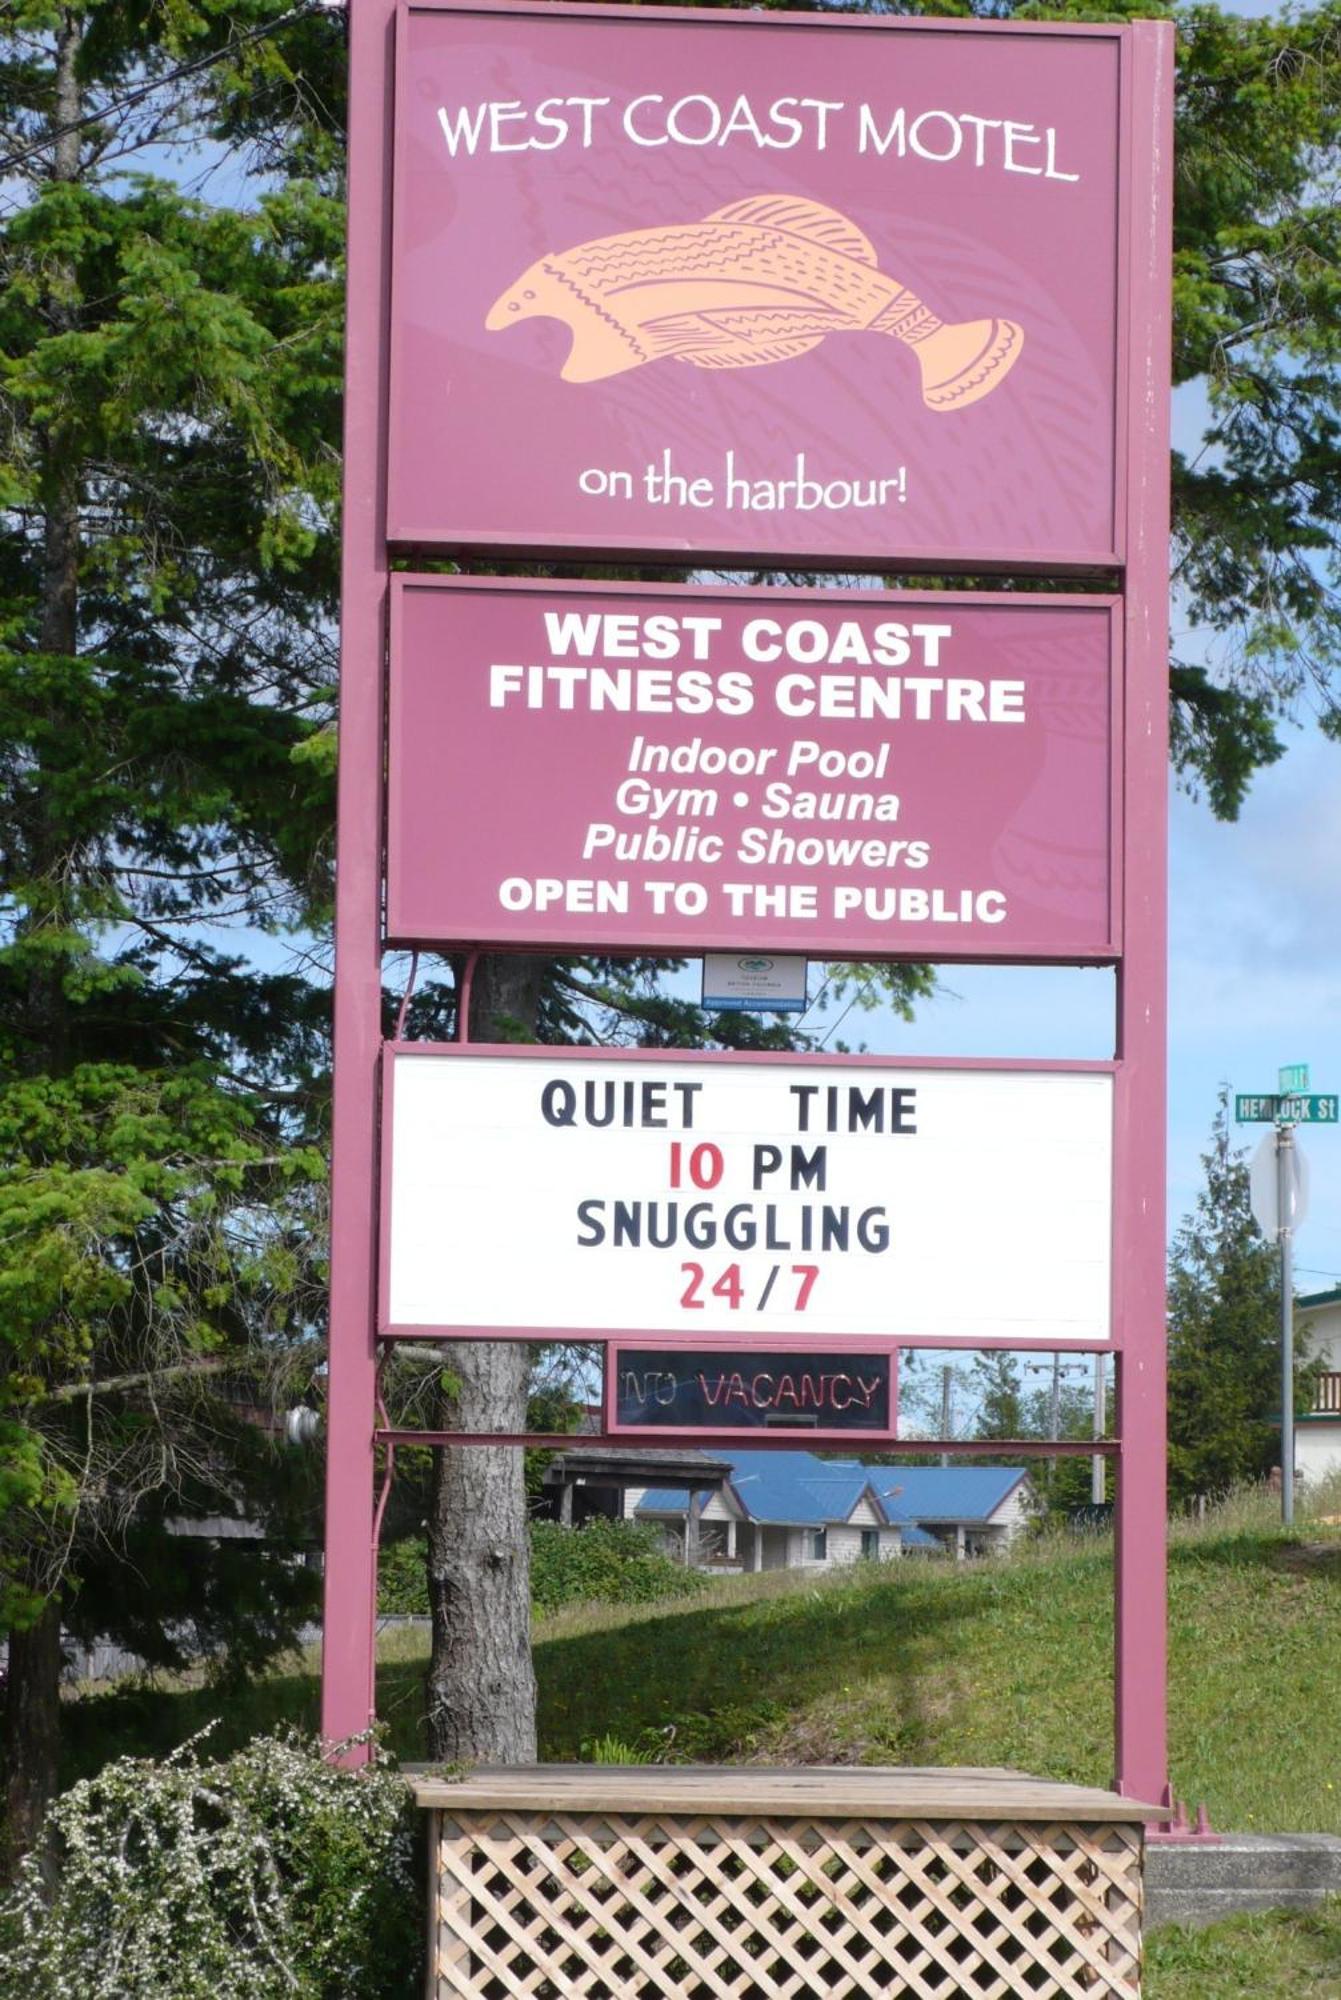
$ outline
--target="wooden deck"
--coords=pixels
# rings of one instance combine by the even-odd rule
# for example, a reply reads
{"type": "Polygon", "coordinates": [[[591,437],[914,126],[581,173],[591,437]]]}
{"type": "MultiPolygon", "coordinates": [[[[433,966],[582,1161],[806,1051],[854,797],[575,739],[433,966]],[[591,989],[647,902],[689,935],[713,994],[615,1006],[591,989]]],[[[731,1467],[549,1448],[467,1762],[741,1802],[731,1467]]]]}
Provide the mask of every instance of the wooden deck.
{"type": "Polygon", "coordinates": [[[1016,1821],[1085,1823],[1165,1821],[1173,1816],[1170,1808],[1133,1801],[1109,1790],[1059,1783],[1001,1767],[741,1766],[619,1766],[548,1764],[477,1767],[460,1779],[444,1777],[423,1766],[404,1771],[419,1807],[442,1811],[652,1812],[691,1816],[704,1813],[838,1818],[959,1820],[968,1817],[1016,1821]]]}

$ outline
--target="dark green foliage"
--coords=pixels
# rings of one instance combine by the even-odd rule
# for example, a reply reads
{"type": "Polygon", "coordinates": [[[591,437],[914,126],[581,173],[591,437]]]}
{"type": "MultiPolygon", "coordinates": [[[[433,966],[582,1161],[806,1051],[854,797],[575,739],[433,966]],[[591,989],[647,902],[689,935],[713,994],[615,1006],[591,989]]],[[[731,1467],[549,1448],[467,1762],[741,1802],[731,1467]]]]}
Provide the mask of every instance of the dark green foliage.
{"type": "MultiPolygon", "coordinates": [[[[1171,1253],[1168,1296],[1169,1360],[1169,1476],[1172,1501],[1223,1492],[1235,1483],[1263,1478],[1280,1459],[1280,1302],[1278,1249],[1264,1238],[1252,1215],[1245,1153],[1231,1144],[1227,1095],[1222,1089],[1208,1150],[1203,1156],[1205,1180],[1192,1215],[1179,1228],[1171,1253]]],[[[1296,1411],[1309,1405],[1314,1371],[1296,1342],[1296,1411]]]]}
{"type": "Polygon", "coordinates": [[[329,902],[332,718],[343,210],[339,148],[290,57],[341,64],[342,26],[329,16],[293,23],[289,55],[268,35],[282,8],[223,9],[213,0],[156,10],[15,0],[0,51],[0,149],[15,159],[0,217],[0,990],[0,1621],[13,1627],[4,1769],[13,1839],[28,1842],[50,1783],[58,1715],[54,1621],[119,1634],[157,1660],[177,1655],[169,1628],[222,1647],[237,1667],[279,1644],[311,1600],[310,1581],[272,1549],[294,1539],[305,1501],[279,1463],[266,1418],[292,1378],[305,1388],[319,1358],[326,997],[322,978],[260,937],[321,919],[329,902]],[[251,97],[287,119],[285,168],[273,151],[263,186],[232,161],[222,199],[191,187],[236,104],[251,97]],[[169,1518],[245,1514],[268,1540],[251,1565],[171,1544],[169,1518]],[[110,1563],[134,1549],[125,1589],[104,1588],[110,1563]]]}
{"type": "Polygon", "coordinates": [[[427,1617],[429,1613],[426,1545],[423,1535],[412,1535],[383,1547],[378,1557],[378,1611],[383,1615],[409,1615],[427,1617]]]}
{"type": "Polygon", "coordinates": [[[160,1764],[122,1758],[62,1796],[49,1821],[54,1881],[45,1889],[36,1857],[28,1863],[13,1894],[0,1906],[0,2000],[262,2000],[280,1993],[324,2000],[397,2000],[415,1989],[422,1933],[414,1809],[403,1781],[379,1766],[354,1774],[329,1765],[316,1745],[290,1736],[256,1739],[224,1762],[200,1764],[191,1747],[160,1764]]]}
{"type": "Polygon", "coordinates": [[[702,1573],[675,1562],[661,1550],[654,1530],[638,1522],[594,1520],[573,1531],[553,1522],[538,1521],[532,1524],[531,1582],[533,1603],[538,1611],[554,1611],[564,1604],[599,1601],[634,1605],[698,1592],[707,1581],[702,1573]]]}
{"type": "MultiPolygon", "coordinates": [[[[662,1551],[654,1530],[644,1524],[596,1519],[575,1530],[544,1520],[530,1524],[532,1601],[536,1612],[550,1612],[568,1604],[599,1602],[638,1604],[694,1594],[706,1584],[705,1574],[674,1561],[662,1551]]],[[[379,1610],[384,1614],[428,1614],[424,1539],[412,1536],[383,1551],[379,1563],[379,1610]]]]}

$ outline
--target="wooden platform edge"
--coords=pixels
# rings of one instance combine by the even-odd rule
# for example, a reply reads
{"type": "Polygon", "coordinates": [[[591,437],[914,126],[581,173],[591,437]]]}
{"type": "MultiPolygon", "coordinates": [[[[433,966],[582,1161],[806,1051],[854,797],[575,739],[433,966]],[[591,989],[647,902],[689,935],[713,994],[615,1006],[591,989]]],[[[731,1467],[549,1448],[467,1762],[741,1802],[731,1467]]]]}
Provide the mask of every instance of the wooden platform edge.
{"type": "Polygon", "coordinates": [[[993,1767],[761,1766],[615,1766],[557,1765],[477,1767],[458,1778],[421,1765],[402,1768],[418,1807],[447,1813],[515,1809],[525,1811],[749,1815],[785,1818],[800,1815],[824,1819],[990,1819],[1080,1823],[1169,1821],[1174,1810],[1095,1787],[1078,1786],[993,1767]]]}

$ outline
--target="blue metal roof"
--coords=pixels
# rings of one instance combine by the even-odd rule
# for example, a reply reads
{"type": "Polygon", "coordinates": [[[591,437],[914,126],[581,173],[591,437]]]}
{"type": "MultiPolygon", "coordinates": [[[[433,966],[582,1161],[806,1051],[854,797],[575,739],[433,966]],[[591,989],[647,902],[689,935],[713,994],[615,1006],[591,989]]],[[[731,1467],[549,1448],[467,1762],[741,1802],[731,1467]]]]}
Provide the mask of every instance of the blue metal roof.
{"type": "Polygon", "coordinates": [[[1023,1466],[894,1466],[869,1469],[890,1521],[978,1522],[989,1519],[1027,1472],[1023,1466]]]}
{"type": "MultiPolygon", "coordinates": [[[[825,1461],[808,1452],[768,1450],[721,1454],[732,1465],[731,1489],[751,1520],[769,1524],[816,1525],[846,1521],[869,1486],[889,1523],[986,1521],[1027,1473],[1022,1466],[901,1467],[897,1465],[867,1466],[855,1460],[825,1461]]],[[[679,1515],[686,1511],[687,1494],[667,1489],[650,1489],[639,1504],[638,1513],[679,1515]]]]}
{"type": "MultiPolygon", "coordinates": [[[[636,1510],[637,1513],[660,1514],[680,1514],[686,1512],[689,1496],[684,1490],[652,1488],[646,1491],[636,1510]]],[[[700,1502],[705,1504],[711,1494],[706,1491],[699,1494],[700,1502]]]]}
{"type": "MultiPolygon", "coordinates": [[[[856,1461],[826,1461],[804,1451],[744,1451],[722,1455],[732,1465],[731,1489],[751,1520],[770,1524],[821,1525],[846,1521],[869,1487],[875,1489],[879,1474],[856,1461]]],[[[654,1488],[643,1497],[638,1513],[683,1513],[687,1502],[684,1494],[654,1488]]],[[[877,1517],[881,1512],[878,1500],[874,1505],[877,1517]]]]}
{"type": "MultiPolygon", "coordinates": [[[[828,1461],[804,1451],[747,1451],[728,1455],[732,1467],[731,1488],[754,1521],[816,1526],[846,1521],[873,1483],[871,1470],[856,1460],[828,1461]]],[[[876,1515],[881,1513],[880,1502],[875,1502],[876,1515]]]]}

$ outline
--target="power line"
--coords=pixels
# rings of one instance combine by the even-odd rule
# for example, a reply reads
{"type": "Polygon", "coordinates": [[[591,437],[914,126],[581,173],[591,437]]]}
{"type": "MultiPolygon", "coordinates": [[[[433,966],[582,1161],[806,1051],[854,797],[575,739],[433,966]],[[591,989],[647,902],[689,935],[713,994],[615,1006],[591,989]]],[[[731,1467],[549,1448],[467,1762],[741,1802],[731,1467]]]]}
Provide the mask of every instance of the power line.
{"type": "Polygon", "coordinates": [[[65,136],[118,117],[158,91],[190,75],[211,67],[234,53],[244,45],[267,38],[300,17],[311,13],[336,11],[327,0],[316,0],[316,4],[291,8],[273,21],[234,35],[223,48],[185,63],[110,104],[48,132],[18,151],[0,160],[0,176],[8,173],[38,152],[57,143],[65,136]]]}

